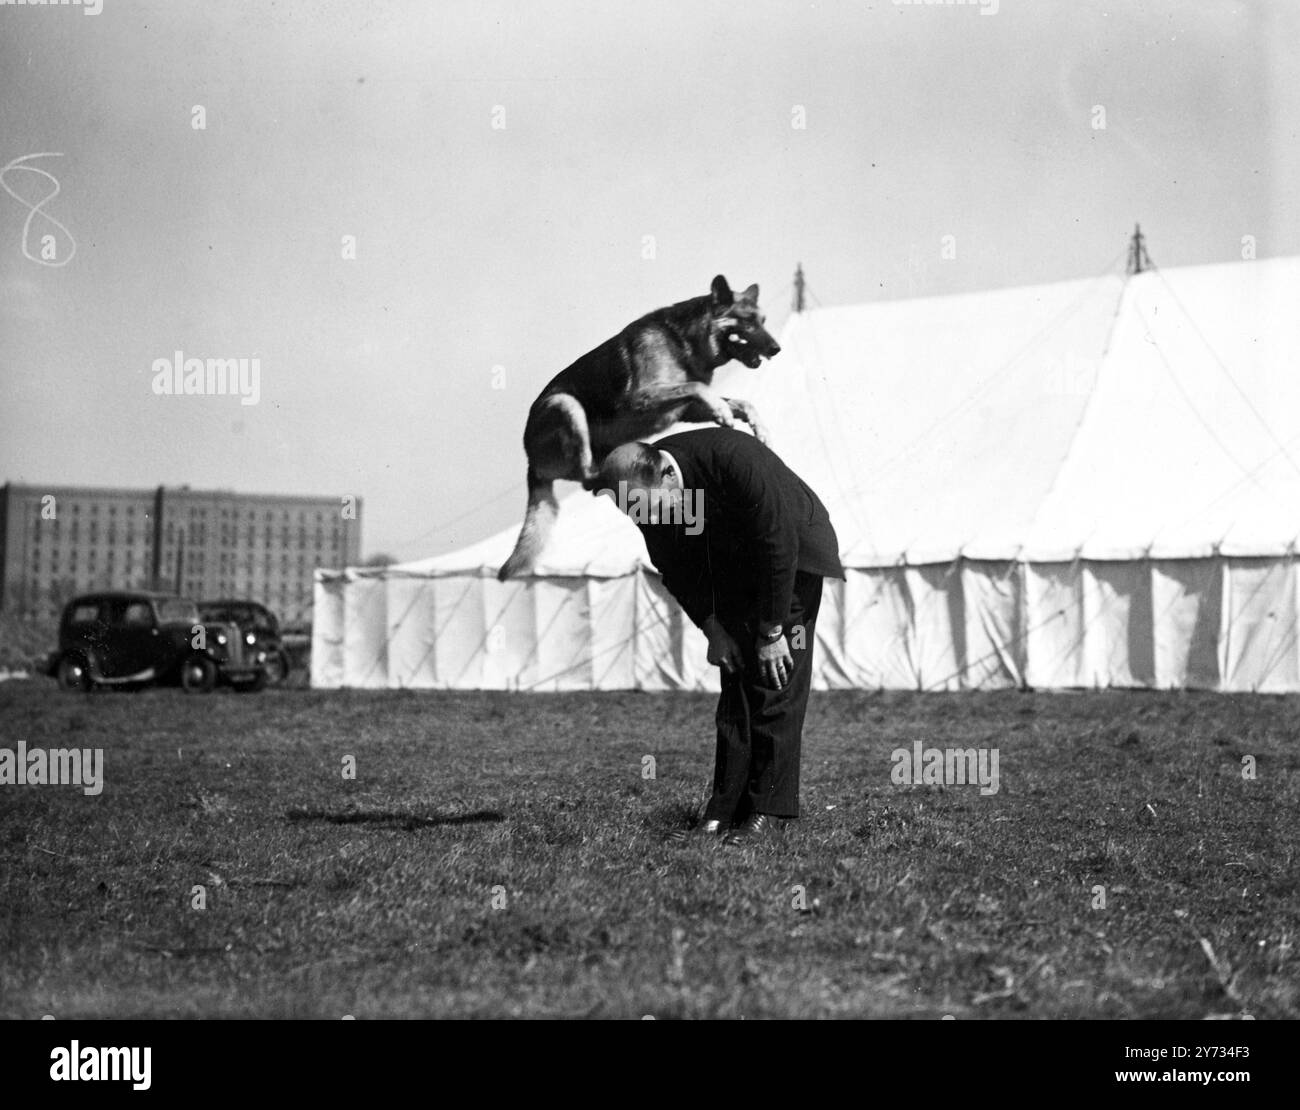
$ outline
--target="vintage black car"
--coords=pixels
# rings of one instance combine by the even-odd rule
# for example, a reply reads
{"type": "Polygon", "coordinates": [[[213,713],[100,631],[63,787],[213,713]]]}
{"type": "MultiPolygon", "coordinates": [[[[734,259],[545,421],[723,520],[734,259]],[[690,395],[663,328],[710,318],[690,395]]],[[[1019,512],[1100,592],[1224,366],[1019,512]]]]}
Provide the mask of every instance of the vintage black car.
{"type": "Polygon", "coordinates": [[[55,676],[61,689],[87,691],[97,686],[141,687],[154,683],[177,683],[187,692],[209,693],[222,681],[241,691],[260,690],[266,685],[265,652],[248,646],[237,624],[203,621],[194,602],[177,596],[149,591],[103,591],[75,597],[64,609],[60,625],[58,650],[49,657],[44,670],[55,676]]]}
{"type": "Polygon", "coordinates": [[[212,599],[197,602],[202,620],[235,624],[239,627],[247,649],[254,652],[265,652],[265,667],[268,682],[276,686],[288,678],[291,667],[290,657],[284,647],[280,625],[275,615],[265,606],[255,601],[236,599],[212,599]]]}

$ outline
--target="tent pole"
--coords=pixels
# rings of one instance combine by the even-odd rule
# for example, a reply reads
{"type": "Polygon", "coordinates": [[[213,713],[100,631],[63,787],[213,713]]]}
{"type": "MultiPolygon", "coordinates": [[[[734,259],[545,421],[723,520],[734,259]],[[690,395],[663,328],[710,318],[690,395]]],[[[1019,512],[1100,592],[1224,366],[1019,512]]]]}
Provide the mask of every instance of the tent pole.
{"type": "Polygon", "coordinates": [[[1145,238],[1140,231],[1140,224],[1135,224],[1135,230],[1130,241],[1127,270],[1128,275],[1140,274],[1145,269],[1152,268],[1152,264],[1144,244],[1145,238]]]}

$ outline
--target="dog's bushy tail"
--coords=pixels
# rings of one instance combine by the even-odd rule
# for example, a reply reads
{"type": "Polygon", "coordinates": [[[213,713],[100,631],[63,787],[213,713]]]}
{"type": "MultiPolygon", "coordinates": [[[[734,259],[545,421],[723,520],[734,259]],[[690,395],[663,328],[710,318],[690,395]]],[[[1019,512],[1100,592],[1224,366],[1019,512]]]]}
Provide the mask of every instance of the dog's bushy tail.
{"type": "Polygon", "coordinates": [[[523,524],[513,552],[499,570],[497,577],[501,582],[531,570],[549,535],[558,511],[558,504],[554,496],[552,481],[538,478],[531,467],[528,472],[528,504],[523,524]]]}

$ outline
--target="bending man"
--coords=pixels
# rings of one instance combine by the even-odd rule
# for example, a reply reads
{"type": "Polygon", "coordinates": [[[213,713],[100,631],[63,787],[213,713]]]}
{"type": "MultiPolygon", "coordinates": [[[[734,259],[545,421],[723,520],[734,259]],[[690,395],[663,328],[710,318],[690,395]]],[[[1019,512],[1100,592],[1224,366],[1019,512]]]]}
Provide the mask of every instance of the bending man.
{"type": "MultiPolygon", "coordinates": [[[[780,832],[785,821],[799,816],[799,781],[802,729],[810,686],[815,625],[825,576],[843,578],[836,535],[822,501],[774,452],[746,433],[724,427],[681,432],[650,444],[635,442],[614,449],[588,487],[613,496],[642,530],[650,557],[666,587],[708,639],[708,661],[721,669],[722,688],[716,715],[717,743],[713,790],[697,834],[726,835],[727,844],[744,843],[780,832]]],[[[671,839],[684,841],[691,833],[678,830],[671,839]]]]}

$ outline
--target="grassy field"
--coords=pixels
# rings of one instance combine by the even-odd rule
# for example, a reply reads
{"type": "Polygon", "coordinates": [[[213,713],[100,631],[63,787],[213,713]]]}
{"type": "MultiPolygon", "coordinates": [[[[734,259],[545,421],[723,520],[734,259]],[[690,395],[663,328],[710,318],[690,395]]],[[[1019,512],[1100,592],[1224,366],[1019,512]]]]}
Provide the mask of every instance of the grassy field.
{"type": "Polygon", "coordinates": [[[1300,1016],[1299,894],[1300,699],[1177,694],[813,694],[804,748],[803,820],[784,844],[756,849],[665,845],[663,835],[697,810],[712,767],[710,696],[437,694],[287,691],[188,698],[175,690],[64,696],[45,680],[0,683],[0,746],[104,748],[106,788],[93,798],[74,787],[0,786],[0,1016],[668,1016],[1167,1017],[1300,1016]],[[894,785],[889,754],[918,740],[935,747],[997,747],[1001,789],[894,785]],[[1256,758],[1256,779],[1242,779],[1242,756],[1256,758]],[[342,776],[346,756],[356,757],[356,780],[342,776]],[[194,886],[205,887],[206,908],[193,908],[194,886]]]}

